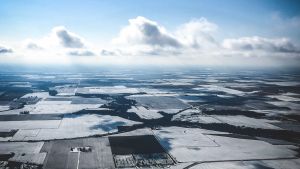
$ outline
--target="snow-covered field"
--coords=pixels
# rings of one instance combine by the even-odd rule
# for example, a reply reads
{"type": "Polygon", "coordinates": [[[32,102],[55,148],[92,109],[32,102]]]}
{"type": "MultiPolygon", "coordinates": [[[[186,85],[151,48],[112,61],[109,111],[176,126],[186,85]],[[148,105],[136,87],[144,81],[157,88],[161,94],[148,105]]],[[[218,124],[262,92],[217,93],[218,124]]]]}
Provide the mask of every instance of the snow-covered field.
{"type": "MultiPolygon", "coordinates": [[[[118,155],[109,143],[110,138],[116,136],[121,137],[126,136],[128,140],[147,135],[154,135],[157,140],[166,152],[175,160],[176,164],[165,167],[173,169],[189,168],[194,169],[260,169],[264,168],[285,169],[296,169],[300,165],[299,154],[299,141],[300,83],[298,74],[293,75],[266,74],[262,72],[253,73],[253,71],[237,72],[228,72],[207,69],[199,71],[191,70],[179,72],[175,71],[158,71],[153,73],[144,71],[111,73],[112,72],[44,74],[0,74],[0,155],[14,152],[15,156],[9,160],[25,163],[30,162],[42,164],[49,154],[41,150],[45,140],[45,149],[51,149],[47,143],[59,141],[65,143],[84,139],[107,140],[97,142],[98,147],[104,146],[108,151],[112,162],[114,155],[118,155]],[[34,97],[36,102],[28,102],[23,98],[34,97]],[[8,108],[17,108],[12,111],[8,108]]],[[[69,155],[67,160],[76,157],[78,162],[89,163],[95,163],[95,159],[90,156],[96,152],[92,146],[92,153],[75,154],[70,152],[70,145],[60,144],[62,152],[69,155]]],[[[133,152],[124,155],[133,157],[134,153],[141,154],[134,146],[143,149],[151,144],[140,147],[139,143],[133,142],[133,145],[124,145],[133,152]]],[[[96,158],[100,158],[103,152],[97,149],[96,158]]],[[[78,141],[89,146],[90,142],[78,141]]],[[[122,141],[126,144],[131,141],[122,141]]]]}
{"type": "MultiPolygon", "coordinates": [[[[201,88],[199,89],[203,88],[210,91],[216,91],[225,92],[225,93],[239,96],[243,96],[247,93],[245,92],[233,89],[227,88],[222,86],[210,85],[202,85],[200,86],[201,88]]],[[[197,90],[199,88],[193,88],[197,90]]]]}
{"type": "Polygon", "coordinates": [[[131,99],[137,101],[138,105],[144,106],[155,110],[174,109],[184,109],[190,107],[189,105],[183,102],[175,97],[169,96],[160,96],[142,95],[138,96],[136,95],[132,95],[134,96],[129,96],[126,98],[131,99]]]}
{"type": "Polygon", "coordinates": [[[97,86],[93,87],[79,88],[77,91],[77,93],[92,94],[113,94],[130,93],[139,93],[139,90],[135,88],[129,88],[125,86],[121,86],[103,87],[98,87],[97,86]]]}
{"type": "Polygon", "coordinates": [[[242,126],[253,128],[273,129],[281,130],[279,129],[282,129],[278,127],[271,124],[269,123],[274,123],[279,122],[279,121],[263,119],[257,119],[244,116],[223,116],[217,115],[219,116],[212,116],[216,119],[224,123],[230,124],[231,125],[243,127],[242,126]]]}
{"type": "Polygon", "coordinates": [[[253,159],[251,160],[286,158],[293,158],[297,156],[297,152],[295,151],[297,147],[289,145],[272,145],[263,141],[237,138],[228,137],[213,135],[214,133],[206,134],[210,132],[202,129],[195,129],[176,127],[167,127],[159,130],[155,130],[154,132],[157,137],[159,141],[170,154],[180,162],[192,162],[199,161],[203,162],[208,161],[239,160],[244,160],[253,159]]]}
{"type": "MultiPolygon", "coordinates": [[[[48,125],[54,125],[50,127],[44,126],[36,126],[34,121],[28,121],[29,123],[25,129],[39,129],[38,134],[31,134],[36,132],[36,130],[29,131],[19,130],[16,134],[17,139],[13,136],[13,140],[17,140],[19,138],[23,140],[45,140],[60,139],[69,138],[84,137],[94,135],[101,135],[109,133],[116,132],[118,126],[131,125],[140,123],[114,116],[102,115],[86,115],[68,115],[64,117],[61,121],[55,122],[50,121],[48,125]],[[18,135],[26,135],[23,138],[18,135]]],[[[41,122],[35,122],[40,125],[44,123],[41,122]]],[[[44,124],[47,125],[46,121],[44,124]]]]}
{"type": "Polygon", "coordinates": [[[134,107],[130,107],[132,108],[128,110],[128,112],[132,112],[138,115],[140,118],[145,119],[157,119],[163,117],[162,115],[157,112],[159,111],[148,109],[142,106],[132,106],[134,107]]]}
{"type": "MultiPolygon", "coordinates": [[[[85,104],[80,104],[79,100],[78,102],[77,100],[75,105],[74,102],[74,101],[47,101],[43,100],[45,101],[41,101],[36,104],[34,109],[31,112],[31,114],[64,114],[71,113],[85,109],[91,108],[91,109],[100,107],[102,102],[100,102],[97,104],[88,104],[90,103],[85,104]],[[73,102],[73,104],[71,103],[73,102]]],[[[84,101],[82,102],[84,103],[84,101]]]]}
{"type": "Polygon", "coordinates": [[[187,109],[173,116],[172,121],[186,121],[196,123],[205,123],[203,124],[210,123],[222,123],[218,119],[211,116],[204,115],[199,111],[201,110],[195,109],[187,109]]]}

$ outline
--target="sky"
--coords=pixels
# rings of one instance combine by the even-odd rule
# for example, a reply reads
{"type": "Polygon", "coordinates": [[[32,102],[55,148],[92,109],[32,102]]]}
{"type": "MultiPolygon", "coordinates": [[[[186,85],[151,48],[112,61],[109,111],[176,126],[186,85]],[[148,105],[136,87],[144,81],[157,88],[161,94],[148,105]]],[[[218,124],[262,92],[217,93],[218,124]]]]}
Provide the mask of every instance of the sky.
{"type": "Polygon", "coordinates": [[[277,66],[296,67],[300,62],[300,1],[294,0],[180,0],[153,0],[149,1],[129,0],[62,0],[58,1],[48,0],[0,0],[0,64],[71,65],[83,64],[88,65],[186,65],[201,65],[256,66],[260,67],[269,66],[277,66]]]}

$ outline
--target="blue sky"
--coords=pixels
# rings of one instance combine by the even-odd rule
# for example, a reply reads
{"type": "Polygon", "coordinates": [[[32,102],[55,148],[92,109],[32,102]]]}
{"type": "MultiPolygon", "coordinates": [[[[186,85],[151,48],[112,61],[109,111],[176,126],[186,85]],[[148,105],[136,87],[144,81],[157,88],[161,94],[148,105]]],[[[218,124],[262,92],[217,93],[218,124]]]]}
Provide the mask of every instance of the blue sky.
{"type": "Polygon", "coordinates": [[[149,1],[131,0],[63,0],[58,1],[48,0],[0,0],[0,42],[2,46],[6,43],[9,45],[24,41],[26,39],[38,39],[43,37],[48,34],[54,28],[58,26],[63,26],[68,30],[90,42],[96,44],[107,44],[113,39],[119,36],[122,29],[128,25],[128,20],[136,18],[139,16],[146,18],[145,22],[153,21],[165,29],[173,36],[180,26],[192,20],[196,20],[200,18],[205,18],[208,22],[217,25],[217,30],[211,35],[219,44],[225,39],[247,37],[254,37],[269,38],[264,40],[270,42],[277,38],[286,38],[292,41],[296,45],[300,43],[300,31],[298,30],[300,25],[300,1],[294,0],[180,0],[176,1],[172,0],[153,0],[149,1]]]}
{"type": "Polygon", "coordinates": [[[56,1],[50,0],[0,0],[0,25],[1,29],[0,36],[6,39],[14,38],[14,39],[39,36],[43,35],[53,27],[59,25],[63,25],[88,38],[96,40],[103,39],[107,40],[118,34],[119,29],[126,24],[128,19],[138,16],[143,16],[149,18],[158,22],[170,29],[175,29],[176,26],[193,18],[205,17],[211,21],[217,23],[221,28],[222,33],[220,36],[228,36],[232,37],[257,35],[276,36],[285,35],[290,37],[291,32],[277,31],[272,31],[272,27],[277,23],[272,23],[272,15],[279,13],[285,19],[300,15],[300,2],[296,0],[233,0],[229,1],[221,0],[183,0],[179,1],[169,0],[153,0],[149,1],[129,0],[87,0],[83,1],[73,0],[56,1]]]}

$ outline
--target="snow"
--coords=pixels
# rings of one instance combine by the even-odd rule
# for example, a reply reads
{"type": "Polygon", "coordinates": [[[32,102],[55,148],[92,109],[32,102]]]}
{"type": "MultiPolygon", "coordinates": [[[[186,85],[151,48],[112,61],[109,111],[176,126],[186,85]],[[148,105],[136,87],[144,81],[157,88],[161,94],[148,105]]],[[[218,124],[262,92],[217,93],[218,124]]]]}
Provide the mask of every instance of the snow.
{"type": "Polygon", "coordinates": [[[190,106],[180,100],[175,97],[169,96],[155,96],[143,95],[139,96],[133,95],[135,96],[128,96],[125,98],[132,99],[138,102],[138,106],[139,105],[151,108],[152,109],[158,110],[167,109],[184,109],[190,107],[190,106]]]}
{"type": "Polygon", "coordinates": [[[43,165],[43,163],[46,157],[47,153],[42,153],[30,154],[26,153],[24,154],[17,154],[13,156],[13,157],[9,159],[9,161],[25,163],[35,164],[39,165],[43,165]]]}
{"type": "Polygon", "coordinates": [[[270,168],[279,169],[295,169],[299,167],[300,163],[300,159],[278,159],[274,160],[270,160],[250,161],[237,161],[229,162],[231,161],[225,162],[214,162],[204,163],[200,163],[190,168],[192,169],[221,169],[219,168],[226,169],[254,169],[259,168],[272,169],[270,168]]]}
{"type": "Polygon", "coordinates": [[[117,130],[117,126],[131,125],[135,124],[139,124],[139,122],[137,122],[125,119],[120,117],[105,115],[96,115],[86,114],[88,115],[83,115],[79,116],[75,115],[69,115],[66,117],[64,117],[59,127],[58,128],[50,129],[40,129],[38,135],[30,137],[25,137],[24,140],[44,140],[59,139],[72,138],[81,137],[85,137],[93,135],[98,135],[110,133],[118,131],[117,130]]]}
{"type": "Polygon", "coordinates": [[[10,154],[12,152],[20,154],[25,153],[29,153],[34,154],[39,153],[44,143],[45,142],[1,142],[0,145],[0,154],[10,154]]]}
{"type": "Polygon", "coordinates": [[[1,115],[17,114],[20,114],[20,112],[25,111],[29,111],[30,113],[33,109],[34,111],[35,105],[25,105],[24,107],[20,109],[16,109],[4,111],[1,112],[1,115]]]}
{"type": "Polygon", "coordinates": [[[261,161],[265,163],[266,165],[267,163],[267,166],[277,169],[294,169],[299,168],[300,164],[300,160],[299,158],[297,159],[290,159],[274,160],[263,160],[261,161]]]}
{"type": "Polygon", "coordinates": [[[140,136],[149,135],[153,135],[153,131],[149,128],[140,128],[142,129],[138,129],[131,131],[127,132],[123,132],[111,135],[112,136],[140,136]]]}
{"type": "Polygon", "coordinates": [[[126,112],[132,112],[137,114],[140,118],[145,119],[157,119],[162,117],[164,117],[155,110],[147,109],[145,107],[141,106],[132,106],[131,109],[130,109],[126,112]]]}
{"type": "MultiPolygon", "coordinates": [[[[95,86],[97,87],[87,87],[83,89],[88,89],[87,92],[89,94],[114,94],[131,93],[139,93],[139,90],[135,88],[128,88],[125,86],[116,86],[110,87],[112,86],[106,87],[99,87],[95,86]]],[[[87,93],[85,92],[87,91],[83,90],[78,89],[77,92],[80,93],[87,93]]]]}
{"type": "Polygon", "coordinates": [[[202,147],[217,147],[218,145],[211,139],[205,135],[199,132],[199,129],[189,128],[170,127],[165,130],[164,128],[161,130],[154,130],[155,135],[159,138],[159,142],[165,147],[171,146],[171,148],[176,147],[184,147],[192,149],[196,149],[202,147]],[[188,140],[188,144],[186,144],[187,142],[188,140]]]}
{"type": "Polygon", "coordinates": [[[277,82],[262,82],[265,84],[275,85],[280,86],[288,86],[286,87],[291,86],[296,86],[300,85],[300,82],[292,82],[294,81],[286,82],[279,81],[277,82]]]}
{"type": "Polygon", "coordinates": [[[194,84],[187,82],[181,82],[175,81],[173,82],[168,82],[160,83],[159,85],[174,86],[190,86],[194,84]]]}
{"type": "Polygon", "coordinates": [[[239,161],[235,162],[219,162],[201,163],[190,168],[191,169],[255,169],[256,167],[252,165],[245,165],[242,161],[239,161]]]}
{"type": "Polygon", "coordinates": [[[39,101],[41,102],[37,103],[35,109],[34,109],[29,113],[34,114],[58,114],[71,113],[79,111],[85,109],[91,109],[100,107],[103,104],[72,104],[71,105],[72,101],[39,101]]]}
{"type": "Polygon", "coordinates": [[[25,137],[33,137],[37,136],[40,130],[41,129],[22,129],[18,130],[16,134],[13,136],[14,137],[9,140],[11,141],[20,141],[25,139],[25,137]]]}
{"type": "Polygon", "coordinates": [[[24,77],[30,79],[52,79],[56,78],[56,76],[48,75],[38,75],[28,74],[24,74],[26,75],[21,75],[24,77]]]}
{"type": "Polygon", "coordinates": [[[138,88],[139,92],[141,93],[145,93],[153,95],[156,94],[162,94],[169,93],[167,91],[159,90],[160,89],[146,88],[138,88]]]}
{"type": "Polygon", "coordinates": [[[0,113],[1,111],[5,111],[9,110],[9,106],[4,105],[0,105],[0,113]]]}
{"type": "Polygon", "coordinates": [[[300,110],[300,104],[292,103],[293,102],[279,101],[271,101],[266,103],[272,104],[276,106],[283,107],[287,107],[291,109],[292,110],[283,111],[279,111],[286,114],[299,114],[300,110]]]}
{"type": "Polygon", "coordinates": [[[109,102],[108,101],[98,98],[87,98],[76,97],[72,98],[72,100],[71,104],[99,104],[97,105],[101,104],[105,104],[109,102]]]}
{"type": "Polygon", "coordinates": [[[47,92],[36,92],[34,93],[30,93],[26,94],[23,96],[21,97],[23,98],[32,97],[36,97],[44,99],[48,97],[49,97],[49,93],[47,92]]]}
{"type": "Polygon", "coordinates": [[[263,119],[257,119],[244,116],[239,115],[235,116],[228,116],[214,115],[216,116],[212,116],[221,122],[236,126],[244,126],[253,128],[257,128],[270,129],[282,130],[281,128],[268,123],[272,123],[279,122],[279,121],[263,119]]]}
{"type": "Polygon", "coordinates": [[[187,109],[173,116],[172,121],[185,121],[197,123],[221,123],[220,121],[215,118],[211,116],[202,115],[200,111],[201,110],[195,109],[187,109]]]}
{"type": "Polygon", "coordinates": [[[275,98],[282,101],[291,102],[299,102],[300,100],[300,98],[290,97],[292,96],[280,95],[270,95],[267,97],[274,98],[275,98]]]}
{"type": "Polygon", "coordinates": [[[56,86],[54,89],[58,92],[57,95],[58,96],[74,96],[76,92],[77,88],[78,87],[68,86],[70,85],[67,85],[63,86],[56,86]]]}
{"type": "Polygon", "coordinates": [[[0,121],[0,128],[3,129],[9,130],[14,129],[46,129],[44,128],[50,129],[54,129],[58,128],[61,122],[61,120],[35,120],[33,121],[0,121]]]}
{"type": "Polygon", "coordinates": [[[201,162],[210,161],[233,160],[266,159],[289,158],[294,158],[298,153],[294,151],[297,147],[289,145],[273,145],[263,141],[257,140],[243,139],[220,136],[203,134],[205,131],[200,129],[196,129],[173,127],[166,127],[159,130],[154,131],[155,135],[157,136],[159,141],[170,154],[180,162],[193,162],[197,161],[201,162]],[[187,134],[184,133],[185,130],[187,134]]]}
{"type": "MultiPolygon", "coordinates": [[[[247,93],[245,92],[244,92],[237,90],[224,87],[220,86],[212,85],[201,85],[201,87],[203,87],[208,90],[211,91],[219,91],[234,95],[241,96],[243,96],[247,93]]],[[[195,89],[197,89],[196,87],[195,89]]]]}
{"type": "Polygon", "coordinates": [[[175,114],[182,110],[183,109],[153,109],[155,110],[159,112],[159,111],[169,114],[175,114]]]}

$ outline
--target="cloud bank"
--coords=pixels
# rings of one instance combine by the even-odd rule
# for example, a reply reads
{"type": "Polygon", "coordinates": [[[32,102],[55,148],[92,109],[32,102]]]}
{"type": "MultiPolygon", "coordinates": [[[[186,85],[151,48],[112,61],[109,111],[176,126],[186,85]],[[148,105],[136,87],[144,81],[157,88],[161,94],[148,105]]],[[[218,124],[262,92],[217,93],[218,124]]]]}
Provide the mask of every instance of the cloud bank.
{"type": "Polygon", "coordinates": [[[270,38],[258,36],[253,36],[229,38],[221,39],[216,37],[222,29],[216,24],[204,18],[193,19],[176,27],[172,32],[157,22],[141,16],[127,20],[129,25],[125,25],[111,42],[107,42],[107,46],[99,46],[95,43],[87,41],[79,35],[62,26],[54,27],[49,33],[42,37],[37,39],[28,39],[22,42],[22,47],[16,46],[12,49],[0,46],[0,54],[9,53],[15,57],[1,57],[0,62],[17,62],[53,64],[70,64],[74,63],[79,64],[126,64],[147,65],[151,64],[176,65],[250,65],[257,66],[259,62],[261,66],[268,65],[296,65],[300,63],[300,46],[285,37],[270,38]]]}
{"type": "Polygon", "coordinates": [[[131,18],[129,21],[129,25],[123,28],[120,32],[119,37],[118,37],[112,41],[117,44],[134,45],[138,45],[140,44],[152,46],[167,47],[179,47],[182,45],[174,37],[165,30],[165,28],[159,25],[155,22],[140,16],[132,20],[131,18]]]}
{"type": "Polygon", "coordinates": [[[223,47],[227,49],[233,50],[258,51],[276,52],[287,53],[300,53],[299,48],[296,47],[289,39],[283,38],[279,38],[275,39],[265,38],[255,36],[253,37],[244,37],[236,39],[225,39],[223,42],[223,47]]]}
{"type": "Polygon", "coordinates": [[[0,54],[4,54],[11,53],[14,51],[12,49],[2,46],[0,46],[0,54]]]}
{"type": "Polygon", "coordinates": [[[86,50],[78,50],[74,51],[70,51],[68,54],[72,56],[95,56],[95,55],[92,51],[86,50]]]}

